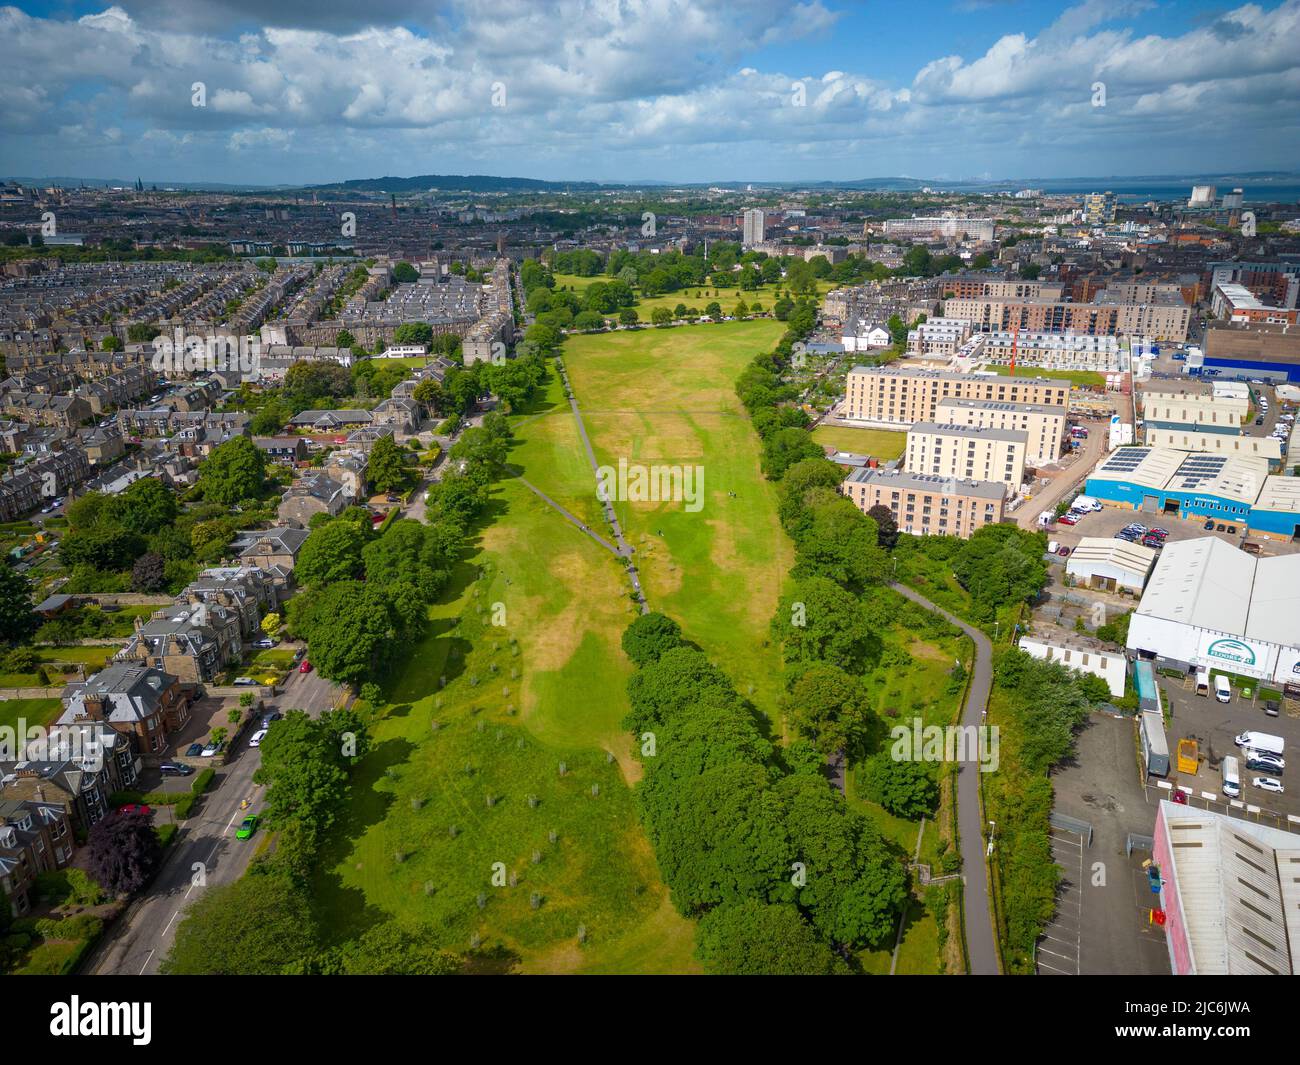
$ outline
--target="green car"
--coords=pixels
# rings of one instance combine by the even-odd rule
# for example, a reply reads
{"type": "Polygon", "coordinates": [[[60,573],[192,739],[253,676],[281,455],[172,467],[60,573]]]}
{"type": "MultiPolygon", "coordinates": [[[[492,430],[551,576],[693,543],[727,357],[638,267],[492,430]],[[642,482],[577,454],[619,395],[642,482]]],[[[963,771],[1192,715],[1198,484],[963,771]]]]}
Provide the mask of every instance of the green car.
{"type": "Polygon", "coordinates": [[[236,834],[236,838],[240,840],[250,839],[256,830],[259,820],[257,815],[249,815],[241,822],[236,834]]]}

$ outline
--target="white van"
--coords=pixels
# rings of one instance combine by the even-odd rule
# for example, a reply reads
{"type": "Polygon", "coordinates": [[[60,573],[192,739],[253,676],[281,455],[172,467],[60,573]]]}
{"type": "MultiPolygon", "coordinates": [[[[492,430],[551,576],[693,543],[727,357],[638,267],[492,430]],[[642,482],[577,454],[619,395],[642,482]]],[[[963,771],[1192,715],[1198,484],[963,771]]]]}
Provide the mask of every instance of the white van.
{"type": "Polygon", "coordinates": [[[1232,696],[1231,687],[1227,677],[1223,674],[1216,674],[1214,677],[1214,687],[1216,700],[1222,703],[1227,703],[1231,701],[1232,696]]]}
{"type": "Polygon", "coordinates": [[[1092,497],[1084,495],[1080,495],[1074,499],[1070,508],[1082,513],[1095,512],[1099,512],[1103,509],[1103,505],[1096,499],[1092,497]]]}
{"type": "Polygon", "coordinates": [[[1285,743],[1282,737],[1257,731],[1247,731],[1235,737],[1234,742],[1237,746],[1249,750],[1260,751],[1277,755],[1283,755],[1285,748],[1285,743]]]}
{"type": "Polygon", "coordinates": [[[1224,795],[1235,798],[1240,795],[1240,783],[1238,759],[1234,756],[1226,756],[1222,759],[1221,770],[1222,781],[1221,790],[1224,795]]]}
{"type": "Polygon", "coordinates": [[[1195,692],[1197,696],[1201,696],[1208,697],[1210,684],[1209,679],[1209,670],[1205,668],[1197,670],[1195,692]]]}

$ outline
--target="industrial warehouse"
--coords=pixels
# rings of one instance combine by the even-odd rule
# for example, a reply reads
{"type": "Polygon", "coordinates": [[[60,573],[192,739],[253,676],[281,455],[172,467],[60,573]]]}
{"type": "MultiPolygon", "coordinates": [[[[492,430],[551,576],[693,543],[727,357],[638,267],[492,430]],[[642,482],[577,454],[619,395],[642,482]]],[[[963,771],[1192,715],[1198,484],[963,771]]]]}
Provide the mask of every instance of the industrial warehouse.
{"type": "Polygon", "coordinates": [[[1167,514],[1187,518],[1203,518],[1234,525],[1254,535],[1270,539],[1294,540],[1300,537],[1300,481],[1271,473],[1269,459],[1246,454],[1186,452],[1166,447],[1129,446],[1118,448],[1099,465],[1087,479],[1086,493],[1104,502],[1152,514],[1167,514]]]}
{"type": "Polygon", "coordinates": [[[1300,554],[1258,558],[1212,536],[1168,544],[1163,550],[1130,623],[1127,644],[1129,650],[1160,665],[1187,670],[1204,667],[1275,682],[1300,694],[1300,554]]]}

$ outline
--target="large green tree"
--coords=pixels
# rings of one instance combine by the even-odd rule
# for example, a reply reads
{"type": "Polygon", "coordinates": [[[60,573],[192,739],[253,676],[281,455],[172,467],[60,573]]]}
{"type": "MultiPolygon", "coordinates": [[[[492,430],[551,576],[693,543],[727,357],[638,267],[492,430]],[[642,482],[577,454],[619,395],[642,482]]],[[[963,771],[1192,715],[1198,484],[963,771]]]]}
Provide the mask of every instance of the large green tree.
{"type": "Polygon", "coordinates": [[[796,907],[786,904],[769,904],[756,899],[747,899],[739,903],[716,907],[699,921],[696,953],[708,972],[718,975],[828,975],[847,971],[847,967],[818,936],[796,907]]]}
{"type": "Polygon", "coordinates": [[[315,950],[317,936],[315,920],[306,894],[287,877],[271,875],[246,875],[228,884],[207,888],[199,894],[178,927],[173,948],[160,967],[165,975],[277,975],[303,963],[315,950]]]}
{"type": "Polygon", "coordinates": [[[200,465],[198,477],[198,486],[205,500],[232,506],[245,500],[258,498],[263,491],[266,469],[265,456],[248,437],[238,436],[216,447],[200,465]]]}
{"type": "Polygon", "coordinates": [[[31,584],[24,574],[20,573],[9,563],[8,559],[0,560],[0,637],[10,642],[18,642],[31,635],[39,625],[39,619],[32,610],[31,584]]]}

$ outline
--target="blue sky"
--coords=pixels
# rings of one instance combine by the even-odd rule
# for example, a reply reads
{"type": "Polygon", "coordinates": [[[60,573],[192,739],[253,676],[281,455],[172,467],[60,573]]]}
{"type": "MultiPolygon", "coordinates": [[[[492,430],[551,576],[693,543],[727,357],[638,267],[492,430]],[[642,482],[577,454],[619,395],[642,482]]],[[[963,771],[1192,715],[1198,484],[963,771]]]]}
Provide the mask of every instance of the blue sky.
{"type": "Polygon", "coordinates": [[[828,0],[473,0],[118,0],[118,4],[26,3],[0,9],[9,69],[0,91],[0,173],[261,183],[305,183],[387,174],[470,172],[588,180],[830,180],[881,176],[1014,178],[1300,168],[1300,0],[1239,5],[1091,0],[1072,5],[998,0],[849,4],[828,0]]]}

